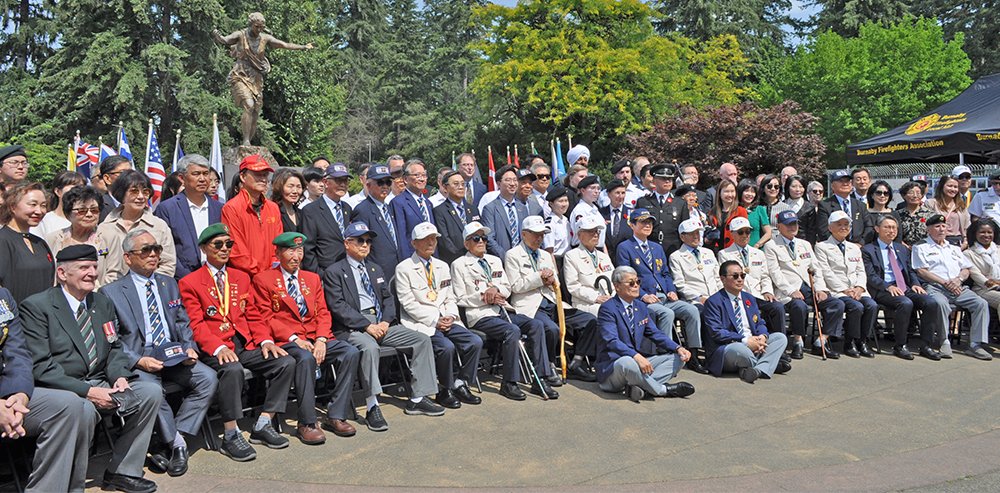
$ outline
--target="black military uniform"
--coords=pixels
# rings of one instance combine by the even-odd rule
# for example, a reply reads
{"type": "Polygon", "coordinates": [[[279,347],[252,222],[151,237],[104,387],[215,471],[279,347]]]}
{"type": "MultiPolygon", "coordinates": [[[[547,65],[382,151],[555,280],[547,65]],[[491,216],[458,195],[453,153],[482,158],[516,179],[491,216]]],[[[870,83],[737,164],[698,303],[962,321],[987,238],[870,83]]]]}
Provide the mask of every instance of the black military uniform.
{"type": "MultiPolygon", "coordinates": [[[[689,210],[685,201],[674,196],[672,186],[666,195],[659,195],[654,188],[648,195],[638,200],[635,209],[646,208],[656,220],[650,238],[660,243],[668,257],[671,253],[679,248],[682,243],[680,239],[678,230],[680,223],[689,218],[689,210]]],[[[669,180],[672,184],[676,177],[676,169],[673,165],[659,164],[653,166],[650,172],[655,180],[669,180]]]]}

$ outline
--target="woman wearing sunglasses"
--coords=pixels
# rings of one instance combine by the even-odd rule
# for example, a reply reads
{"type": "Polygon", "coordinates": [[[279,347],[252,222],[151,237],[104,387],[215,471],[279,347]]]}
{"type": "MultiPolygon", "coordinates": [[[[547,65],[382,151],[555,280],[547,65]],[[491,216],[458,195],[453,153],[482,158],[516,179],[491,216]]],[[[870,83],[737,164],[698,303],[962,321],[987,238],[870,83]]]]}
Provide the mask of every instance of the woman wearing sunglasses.
{"type": "Polygon", "coordinates": [[[866,199],[868,208],[873,224],[878,224],[881,216],[894,213],[894,210],[889,207],[891,201],[894,193],[892,188],[885,180],[877,180],[869,187],[866,199]]]}
{"type": "MultiPolygon", "coordinates": [[[[53,252],[58,252],[69,245],[88,244],[97,247],[97,237],[96,233],[103,204],[103,196],[96,188],[89,186],[77,186],[64,193],[61,198],[61,206],[66,217],[71,225],[49,233],[45,238],[46,242],[53,252]]],[[[99,265],[104,259],[99,256],[99,265]]]]}
{"type": "Polygon", "coordinates": [[[108,284],[130,272],[125,262],[122,243],[127,233],[133,229],[140,228],[149,231],[163,248],[160,264],[155,272],[172,277],[175,273],[176,255],[172,235],[167,223],[154,215],[149,207],[148,202],[152,195],[152,186],[148,177],[142,172],[135,170],[127,170],[118,176],[110,186],[110,193],[120,203],[97,228],[98,272],[98,287],[108,284]]]}

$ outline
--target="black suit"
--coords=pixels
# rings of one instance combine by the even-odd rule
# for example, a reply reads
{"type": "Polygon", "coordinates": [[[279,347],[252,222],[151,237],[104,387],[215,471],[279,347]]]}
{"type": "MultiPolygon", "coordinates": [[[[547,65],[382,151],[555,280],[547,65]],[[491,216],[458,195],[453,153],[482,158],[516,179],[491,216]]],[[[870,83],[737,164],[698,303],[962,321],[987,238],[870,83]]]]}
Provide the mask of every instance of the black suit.
{"type": "Polygon", "coordinates": [[[437,257],[450,264],[456,259],[464,255],[467,251],[464,245],[464,228],[466,224],[475,221],[480,221],[478,210],[472,207],[463,199],[461,206],[464,208],[465,220],[461,218],[451,200],[447,200],[433,209],[438,232],[442,235],[438,243],[437,257]]]}
{"type": "Polygon", "coordinates": [[[104,193],[102,197],[103,203],[99,219],[102,224],[105,219],[117,206],[113,197],[108,193],[104,193]]]}
{"type": "Polygon", "coordinates": [[[390,224],[395,225],[395,217],[391,207],[385,203],[391,221],[386,221],[378,206],[371,197],[367,197],[358,204],[351,214],[351,222],[364,222],[376,236],[373,238],[368,259],[373,261],[381,267],[383,272],[394,273],[396,265],[400,263],[403,259],[398,243],[399,236],[394,240],[389,230],[390,224]]]}
{"type": "Polygon", "coordinates": [[[686,201],[676,198],[671,191],[661,207],[658,201],[658,196],[654,193],[637,200],[636,209],[645,208],[655,217],[656,222],[649,238],[661,244],[667,257],[679,248],[682,243],[680,239],[678,230],[680,223],[688,219],[690,214],[686,201]]]}
{"type": "Polygon", "coordinates": [[[622,204],[620,207],[617,230],[612,232],[614,222],[611,216],[611,205],[598,208],[607,223],[606,226],[605,243],[606,251],[611,259],[617,258],[617,245],[632,236],[633,234],[628,222],[628,218],[632,208],[622,204]]]}
{"type": "MultiPolygon", "coordinates": [[[[849,198],[850,202],[852,230],[848,238],[849,241],[860,244],[864,244],[874,239],[874,228],[866,204],[857,200],[852,193],[849,198]]],[[[828,219],[834,211],[843,210],[838,196],[832,195],[819,203],[815,216],[815,221],[812,227],[815,233],[816,242],[824,241],[830,236],[828,225],[828,219]]]]}
{"type": "MultiPolygon", "coordinates": [[[[332,315],[335,334],[338,339],[345,339],[346,332],[353,331],[364,332],[372,322],[360,311],[360,299],[355,280],[355,271],[351,267],[349,262],[346,258],[327,268],[322,275],[325,296],[328,308],[332,315]]],[[[373,289],[381,307],[381,318],[379,322],[383,321],[392,324],[396,321],[396,304],[387,278],[379,265],[366,259],[364,263],[373,289]]]]}
{"type": "MultiPolygon", "coordinates": [[[[928,294],[918,294],[913,291],[913,286],[922,286],[919,277],[911,267],[911,251],[899,242],[895,241],[891,244],[907,288],[903,296],[893,296],[888,291],[890,285],[885,279],[885,267],[879,242],[877,240],[862,247],[862,257],[867,277],[867,288],[875,301],[893,311],[893,325],[896,344],[901,345],[906,343],[913,309],[925,310],[936,307],[937,301],[928,294]]],[[[933,341],[934,330],[921,330],[921,337],[928,345],[933,341]]]]}
{"type": "MultiPolygon", "coordinates": [[[[345,255],[343,231],[342,231],[324,197],[320,197],[301,210],[300,218],[302,234],[306,236],[304,244],[304,254],[301,268],[314,273],[321,273],[329,266],[343,259],[345,255]]],[[[340,201],[346,228],[349,223],[352,210],[351,206],[344,201],[340,201]]]]}

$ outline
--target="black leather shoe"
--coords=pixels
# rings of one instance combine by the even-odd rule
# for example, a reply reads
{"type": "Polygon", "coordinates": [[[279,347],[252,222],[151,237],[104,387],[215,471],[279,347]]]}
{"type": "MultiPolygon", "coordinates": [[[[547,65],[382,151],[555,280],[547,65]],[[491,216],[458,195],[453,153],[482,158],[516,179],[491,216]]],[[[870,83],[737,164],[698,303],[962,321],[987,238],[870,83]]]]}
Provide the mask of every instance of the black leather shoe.
{"type": "Polygon", "coordinates": [[[184,475],[188,471],[189,452],[187,447],[174,447],[172,452],[167,471],[167,474],[172,477],[176,477],[184,475]]]}
{"type": "Polygon", "coordinates": [[[792,348],[790,356],[793,359],[799,360],[803,359],[803,346],[799,344],[792,344],[792,348]]]}
{"type": "Polygon", "coordinates": [[[739,378],[743,381],[747,383],[752,384],[760,377],[760,373],[757,369],[750,367],[739,368],[739,378]]]}
{"type": "Polygon", "coordinates": [[[436,395],[435,401],[446,408],[453,409],[457,409],[461,407],[461,403],[452,390],[448,389],[443,389],[436,395]]]}
{"type": "Polygon", "coordinates": [[[288,439],[282,436],[269,423],[259,430],[255,430],[251,432],[249,442],[252,444],[262,444],[269,448],[276,449],[282,449],[288,447],[289,443],[288,439]]]}
{"type": "Polygon", "coordinates": [[[120,491],[130,493],[151,493],[156,491],[157,487],[155,482],[139,477],[128,476],[120,474],[116,474],[106,471],[103,479],[102,490],[107,491],[120,491]]]}
{"type": "Polygon", "coordinates": [[[461,403],[474,405],[478,405],[482,402],[481,398],[471,393],[469,386],[467,384],[463,384],[463,385],[453,391],[455,395],[461,403]]]}
{"type": "Polygon", "coordinates": [[[628,398],[631,402],[639,403],[645,396],[645,391],[641,388],[637,386],[626,385],[624,393],[628,398]]]}
{"type": "Polygon", "coordinates": [[[875,354],[870,348],[865,339],[861,339],[858,345],[858,350],[861,356],[868,358],[874,358],[875,354]]]}
{"type": "Polygon", "coordinates": [[[521,390],[516,382],[502,382],[500,389],[499,394],[509,399],[517,401],[522,401],[526,399],[526,394],[521,390]]]}
{"type": "Polygon", "coordinates": [[[542,382],[541,388],[537,383],[532,385],[530,392],[533,394],[541,396],[544,394],[550,399],[554,400],[559,398],[559,393],[550,387],[547,382],[543,381],[542,382]]]}
{"type": "Polygon", "coordinates": [[[161,450],[147,456],[147,461],[150,471],[160,474],[167,472],[169,464],[170,458],[165,450],[161,450]]]}
{"type": "Polygon", "coordinates": [[[375,405],[367,411],[365,418],[366,424],[370,431],[379,432],[388,431],[389,426],[383,415],[379,406],[375,405]]]}
{"type": "Polygon", "coordinates": [[[775,370],[775,374],[784,374],[791,370],[792,366],[790,362],[786,361],[779,361],[779,362],[775,370]]]}
{"type": "Polygon", "coordinates": [[[696,391],[692,384],[685,382],[679,382],[677,383],[665,385],[666,390],[665,397],[678,398],[682,398],[691,395],[696,391]]]}
{"type": "Polygon", "coordinates": [[[914,358],[913,354],[909,351],[906,345],[898,345],[893,347],[893,354],[897,357],[906,360],[913,360],[914,358]]]}
{"type": "Polygon", "coordinates": [[[860,353],[857,348],[854,340],[845,341],[844,346],[843,354],[849,357],[854,358],[860,358],[860,353]]]}
{"type": "Polygon", "coordinates": [[[552,376],[541,378],[542,381],[553,387],[558,387],[564,385],[561,376],[561,371],[555,371],[552,376]]]}
{"type": "Polygon", "coordinates": [[[940,361],[942,358],[939,352],[935,350],[928,345],[924,345],[920,350],[920,355],[933,361],[940,361]]]}
{"type": "Polygon", "coordinates": [[[240,462],[250,461],[256,459],[256,452],[252,446],[247,442],[242,433],[238,433],[234,438],[223,438],[222,444],[220,448],[221,453],[235,461],[240,462]]]}
{"type": "Polygon", "coordinates": [[[408,415],[415,415],[438,416],[444,415],[445,409],[431,401],[428,397],[422,397],[419,401],[415,402],[408,400],[403,412],[408,415]]]}
{"type": "Polygon", "coordinates": [[[596,382],[597,380],[596,376],[590,371],[580,362],[574,361],[568,366],[568,370],[567,372],[568,378],[585,382],[596,382]]]}
{"type": "Polygon", "coordinates": [[[692,355],[690,359],[686,364],[686,368],[697,373],[702,374],[709,374],[709,370],[704,367],[696,356],[692,355]]]}

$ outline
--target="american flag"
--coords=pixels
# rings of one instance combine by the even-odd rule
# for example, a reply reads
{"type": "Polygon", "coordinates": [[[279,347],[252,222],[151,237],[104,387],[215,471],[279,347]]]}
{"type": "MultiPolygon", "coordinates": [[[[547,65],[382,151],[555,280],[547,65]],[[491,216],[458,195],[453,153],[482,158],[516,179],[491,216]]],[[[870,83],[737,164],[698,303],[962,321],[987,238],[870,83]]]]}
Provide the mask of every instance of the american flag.
{"type": "Polygon", "coordinates": [[[157,138],[153,124],[150,119],[146,150],[145,171],[151,182],[153,190],[153,195],[150,202],[155,206],[159,201],[161,195],[163,183],[166,177],[165,170],[163,166],[157,138]]]}
{"type": "Polygon", "coordinates": [[[77,171],[89,179],[92,175],[92,169],[97,167],[99,162],[100,148],[89,144],[81,140],[77,140],[76,147],[76,154],[77,158],[76,165],[77,171]]]}

